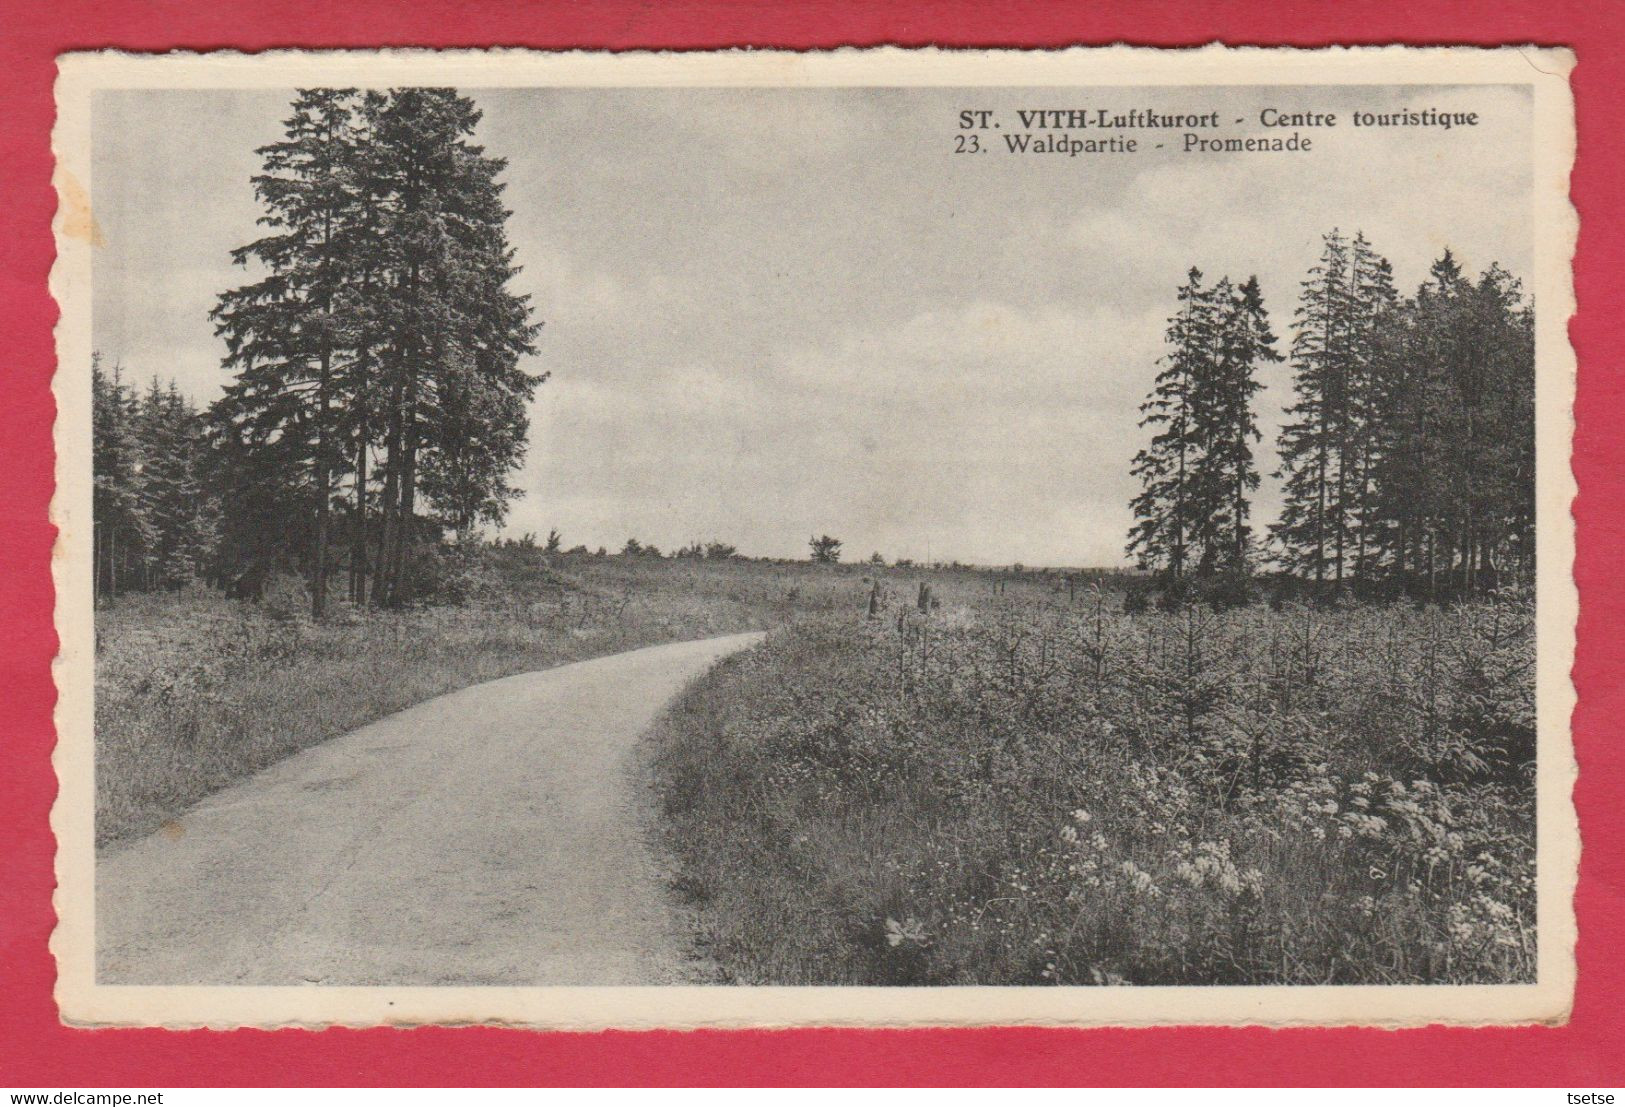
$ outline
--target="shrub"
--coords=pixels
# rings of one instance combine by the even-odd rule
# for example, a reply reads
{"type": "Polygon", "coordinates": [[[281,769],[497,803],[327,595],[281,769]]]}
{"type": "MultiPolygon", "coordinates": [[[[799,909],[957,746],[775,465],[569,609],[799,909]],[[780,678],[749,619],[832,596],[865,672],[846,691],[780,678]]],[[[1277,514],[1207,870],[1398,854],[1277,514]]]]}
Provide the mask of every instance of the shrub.
{"type": "Polygon", "coordinates": [[[810,538],[808,542],[812,561],[818,563],[833,564],[840,560],[842,543],[839,539],[826,535],[810,538]]]}

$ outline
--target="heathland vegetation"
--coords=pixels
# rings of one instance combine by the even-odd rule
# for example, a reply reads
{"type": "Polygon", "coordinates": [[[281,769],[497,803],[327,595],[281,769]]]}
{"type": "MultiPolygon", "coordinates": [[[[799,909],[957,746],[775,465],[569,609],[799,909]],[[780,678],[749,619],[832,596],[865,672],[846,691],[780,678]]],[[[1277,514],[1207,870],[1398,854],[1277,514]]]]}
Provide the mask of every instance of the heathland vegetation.
{"type": "Polygon", "coordinates": [[[813,618],[772,633],[763,647],[729,660],[683,695],[649,745],[679,891],[695,904],[703,950],[727,982],[791,984],[1102,984],[1498,982],[1530,980],[1535,966],[1533,855],[1534,639],[1530,606],[1521,596],[1437,606],[1255,607],[1124,613],[1108,590],[1072,606],[1062,598],[994,599],[926,614],[909,607],[873,620],[813,618]]]}

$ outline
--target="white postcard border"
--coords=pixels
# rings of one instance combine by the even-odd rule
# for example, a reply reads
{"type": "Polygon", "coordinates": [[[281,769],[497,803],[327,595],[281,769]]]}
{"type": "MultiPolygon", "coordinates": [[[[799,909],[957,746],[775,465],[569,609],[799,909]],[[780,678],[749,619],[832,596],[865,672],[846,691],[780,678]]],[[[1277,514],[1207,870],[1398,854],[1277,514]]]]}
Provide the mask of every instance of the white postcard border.
{"type": "Polygon", "coordinates": [[[59,531],[53,562],[60,653],[55,663],[58,797],[51,816],[57,840],[57,1001],[69,1024],[183,1027],[496,1024],[558,1029],[824,1026],[1137,1025],[1496,1025],[1563,1022],[1571,1008],[1575,977],[1573,903],[1580,835],[1571,797],[1576,774],[1568,725],[1576,699],[1570,676],[1579,598],[1572,578],[1574,478],[1570,466],[1576,362],[1566,333],[1574,302],[1570,264],[1579,225],[1567,191],[1575,147],[1569,51],[1532,48],[1149,49],[1119,46],[1051,51],[836,50],[827,52],[547,53],[518,50],[64,55],[57,87],[57,259],[50,285],[62,312],[56,333],[59,367],[90,364],[90,274],[96,240],[90,148],[90,101],[96,89],[434,85],[465,87],[898,87],[1369,84],[1527,84],[1533,89],[1535,187],[1533,292],[1537,300],[1538,694],[1537,796],[1539,981],[1530,985],[1429,986],[1057,988],[1019,987],[856,988],[690,987],[401,988],[113,986],[94,981],[93,616],[91,578],[90,392],[87,373],[55,376],[57,485],[51,516],[59,531]]]}

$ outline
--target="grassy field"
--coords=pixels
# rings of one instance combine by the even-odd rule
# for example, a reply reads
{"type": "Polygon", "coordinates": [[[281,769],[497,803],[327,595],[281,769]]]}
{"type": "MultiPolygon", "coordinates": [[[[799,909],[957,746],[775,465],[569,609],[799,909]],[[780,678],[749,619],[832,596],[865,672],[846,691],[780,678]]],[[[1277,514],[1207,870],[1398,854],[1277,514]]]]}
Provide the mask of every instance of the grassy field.
{"type": "MultiPolygon", "coordinates": [[[[337,605],[332,617],[317,625],[303,615],[308,600],[296,582],[284,580],[262,605],[233,602],[214,592],[132,593],[101,605],[97,613],[96,694],[97,836],[101,844],[151,831],[206,795],[299,750],[446,691],[511,674],[659,643],[777,626],[794,617],[863,610],[876,572],[866,567],[562,555],[509,547],[489,550],[452,572],[463,603],[401,612],[373,612],[337,605]]],[[[931,573],[939,591],[963,598],[992,588],[973,572],[931,573]]],[[[1036,574],[1013,585],[1034,594],[1053,594],[1062,583],[1036,574]]]]}
{"type": "Polygon", "coordinates": [[[1439,610],[1408,605],[1124,613],[1109,594],[1066,605],[1034,588],[1015,595],[974,595],[927,615],[898,606],[871,620],[843,612],[795,621],[689,688],[648,745],[679,889],[694,905],[706,951],[728,982],[786,984],[1081,984],[1523,982],[1534,977],[1533,608],[1527,595],[1439,610]]]}

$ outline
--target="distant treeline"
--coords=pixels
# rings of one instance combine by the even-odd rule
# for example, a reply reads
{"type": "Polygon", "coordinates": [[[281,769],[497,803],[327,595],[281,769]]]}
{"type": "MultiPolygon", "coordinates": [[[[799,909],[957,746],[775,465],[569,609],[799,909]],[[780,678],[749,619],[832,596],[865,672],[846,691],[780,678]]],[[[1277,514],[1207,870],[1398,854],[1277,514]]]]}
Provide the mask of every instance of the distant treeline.
{"type": "Polygon", "coordinates": [[[95,589],[98,595],[176,587],[217,575],[223,521],[219,497],[211,486],[211,456],[205,421],[195,407],[171,385],[164,389],[155,378],[143,394],[124,381],[118,369],[105,371],[99,354],[92,362],[95,589]]]}
{"type": "MultiPolygon", "coordinates": [[[[740,551],[735,545],[718,540],[704,542],[692,541],[663,552],[657,545],[629,537],[615,553],[603,545],[593,549],[582,543],[566,548],[562,535],[556,530],[551,530],[543,542],[532,532],[496,540],[491,543],[492,548],[518,551],[539,550],[550,556],[570,557],[722,561],[766,565],[805,565],[809,559],[815,563],[833,565],[841,563],[838,557],[820,561],[816,556],[806,559],[751,555],[740,551]]],[[[1002,565],[963,562],[956,559],[925,562],[902,556],[889,560],[877,550],[864,559],[848,563],[845,568],[858,571],[880,568],[929,570],[992,574],[1012,574],[1047,579],[1056,578],[1081,582],[1144,578],[1140,570],[1123,567],[1097,567],[1029,566],[1019,562],[1002,565]]]]}
{"type": "Polygon", "coordinates": [[[282,569],[307,573],[314,612],[320,615],[334,568],[347,570],[350,599],[389,606],[412,598],[415,562],[449,529],[468,533],[481,523],[500,523],[516,491],[507,479],[524,457],[528,402],[541,379],[520,366],[537,332],[528,303],[506,287],[515,270],[497,176],[506,163],[469,141],[481,115],[471,100],[448,88],[390,90],[302,89],[293,102],[283,140],[259,149],[263,170],[252,179],[266,233],[232,253],[255,279],[221,294],[211,316],[227,347],[223,365],[235,374],[223,397],[205,412],[192,411],[172,390],[137,399],[120,378],[95,368],[98,589],[155,586],[201,577],[251,592],[267,573],[282,569]]]}
{"type": "Polygon", "coordinates": [[[1141,487],[1127,549],[1140,566],[1177,585],[1245,578],[1268,562],[1293,577],[1327,588],[1389,588],[1433,596],[1469,593],[1531,578],[1534,566],[1534,310],[1515,279],[1495,263],[1471,280],[1447,249],[1412,297],[1397,293],[1389,263],[1358,233],[1351,240],[1335,230],[1324,236],[1322,254],[1302,284],[1289,354],[1295,393],[1277,443],[1284,501],[1280,517],[1262,537],[1251,524],[1251,500],[1261,481],[1252,446],[1261,440],[1253,408],[1259,366],[1281,359],[1256,278],[1237,286],[1226,277],[1208,285],[1194,268],[1178,292],[1179,309],[1166,328],[1167,354],[1141,414],[1154,437],[1133,463],[1141,487]]]}

